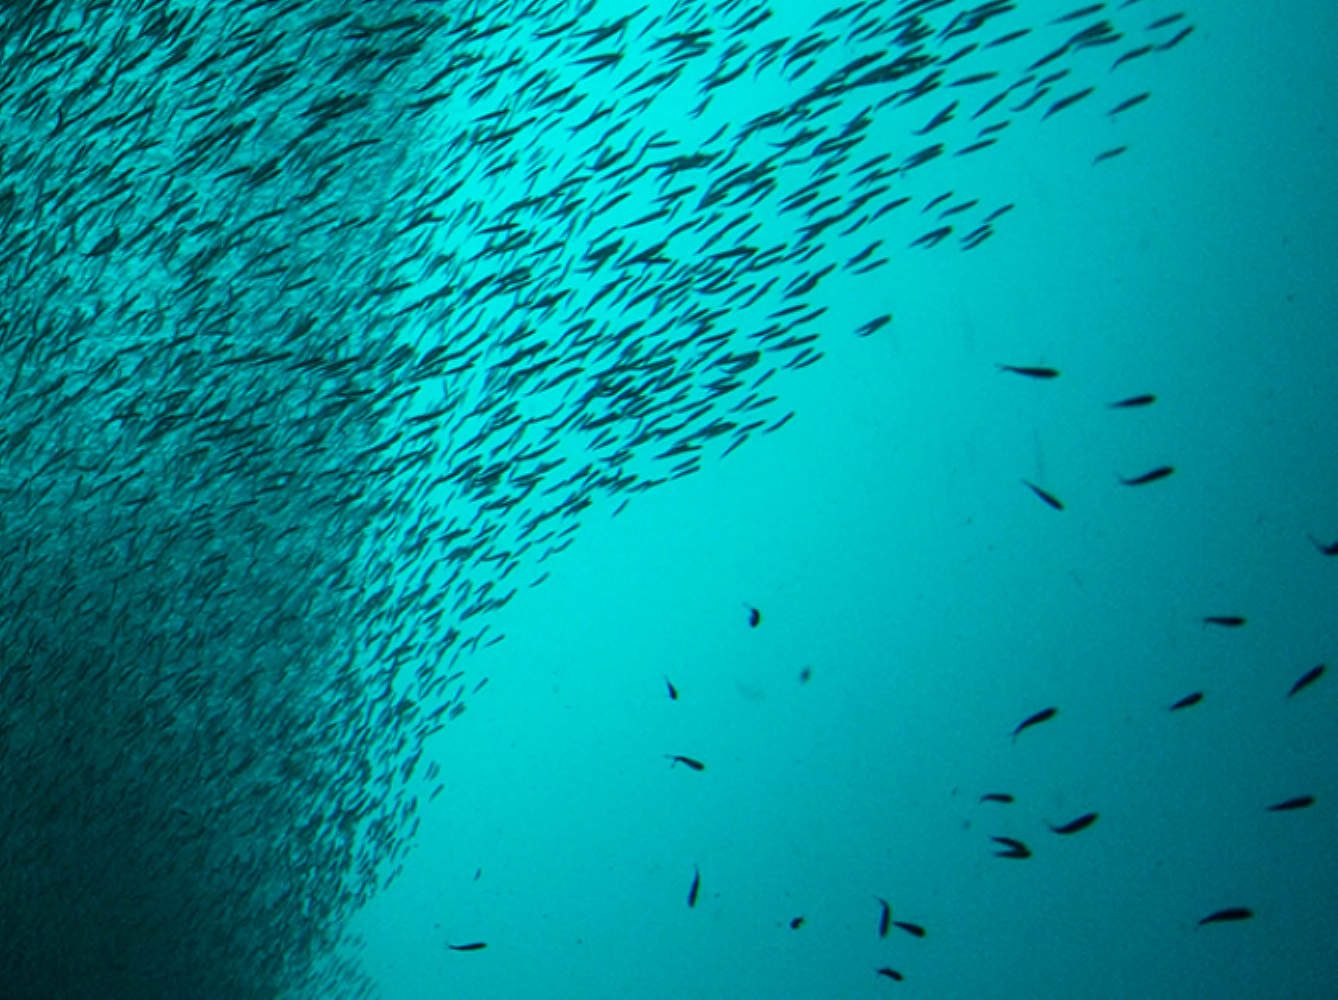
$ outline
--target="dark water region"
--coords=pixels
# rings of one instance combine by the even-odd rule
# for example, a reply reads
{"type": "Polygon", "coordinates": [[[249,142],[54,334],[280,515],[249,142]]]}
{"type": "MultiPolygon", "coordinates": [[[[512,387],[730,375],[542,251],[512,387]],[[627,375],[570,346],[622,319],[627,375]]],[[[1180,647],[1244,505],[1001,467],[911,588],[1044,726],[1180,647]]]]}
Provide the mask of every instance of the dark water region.
{"type": "MultiPolygon", "coordinates": [[[[542,2],[128,2],[33,2],[0,10],[0,987],[3,997],[263,998],[377,996],[352,954],[349,922],[393,882],[452,766],[432,745],[488,679],[473,668],[504,638],[496,623],[530,598],[585,523],[682,488],[743,446],[794,432],[792,395],[829,352],[895,335],[893,274],[908,254],[969,258],[1017,221],[1026,191],[1001,190],[988,165],[1095,119],[1104,128],[1082,165],[1121,170],[1130,146],[1122,125],[1162,96],[1151,81],[1195,42],[1194,18],[1159,0],[1082,5],[914,0],[841,4],[542,2]]],[[[989,375],[1027,385],[1063,380],[1063,362],[1017,357],[989,375]]],[[[1018,487],[1058,516],[1074,502],[1038,470],[1018,487]]],[[[1045,834],[1078,840],[1102,829],[1095,812],[1076,807],[1045,834]]],[[[1161,459],[1123,473],[1129,489],[1154,490],[1176,475],[1161,459]]],[[[1064,719],[1038,703],[1016,719],[1019,743],[1064,719]]],[[[666,747],[677,778],[713,775],[716,763],[666,747]]],[[[694,913],[719,897],[712,871],[679,892],[694,913]]],[[[1029,863],[1034,845],[1000,831],[1001,864],[1029,863]]],[[[460,960],[491,958],[495,942],[451,936],[460,960]]],[[[744,630],[774,628],[770,608],[740,604],[744,630]]],[[[925,930],[895,908],[881,932],[925,930]]],[[[901,982],[896,963],[868,973],[874,987],[901,982]]],[[[1241,923],[1229,899],[1208,923],[1241,923]]]]}

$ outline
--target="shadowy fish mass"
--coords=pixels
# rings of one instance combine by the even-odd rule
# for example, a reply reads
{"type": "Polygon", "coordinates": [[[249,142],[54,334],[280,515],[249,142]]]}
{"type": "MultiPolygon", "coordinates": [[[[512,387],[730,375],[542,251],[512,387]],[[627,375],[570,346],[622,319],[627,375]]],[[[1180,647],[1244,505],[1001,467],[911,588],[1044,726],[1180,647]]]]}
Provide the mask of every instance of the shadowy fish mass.
{"type": "MultiPolygon", "coordinates": [[[[947,156],[987,156],[1013,120],[1128,115],[1147,98],[1124,82],[1142,57],[1174,48],[1193,28],[1093,6],[1035,25],[1013,4],[874,0],[802,13],[765,2],[675,0],[624,13],[596,0],[429,4],[404,0],[127,0],[113,5],[37,0],[0,8],[0,784],[0,978],[6,998],[366,998],[371,983],[339,955],[349,917],[392,879],[418,825],[417,806],[445,788],[427,745],[483,685],[464,681],[471,653],[501,640],[490,619],[572,542],[587,508],[625,503],[788,423],[779,377],[822,359],[823,292],[857,287],[900,247],[977,249],[1012,208],[926,189],[947,156]],[[932,211],[924,232],[897,220],[932,211]]],[[[892,319],[881,302],[848,331],[870,337],[892,319]]],[[[1006,858],[1030,856],[1022,842],[997,837],[1006,858]]],[[[1124,482],[1134,486],[1171,474],[1168,466],[1124,482]]],[[[1000,368],[1046,380],[1055,369],[1000,368]]]]}

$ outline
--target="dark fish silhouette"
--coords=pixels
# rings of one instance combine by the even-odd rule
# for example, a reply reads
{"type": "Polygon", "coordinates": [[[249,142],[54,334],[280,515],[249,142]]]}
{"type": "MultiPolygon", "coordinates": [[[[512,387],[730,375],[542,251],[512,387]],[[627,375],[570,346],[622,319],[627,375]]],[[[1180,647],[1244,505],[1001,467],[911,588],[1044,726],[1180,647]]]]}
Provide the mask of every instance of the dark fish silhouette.
{"type": "Polygon", "coordinates": [[[677,700],[678,696],[678,692],[676,688],[666,676],[665,681],[670,699],[673,700],[677,700]]]}
{"type": "Polygon", "coordinates": [[[1327,556],[1338,556],[1338,541],[1328,544],[1322,543],[1312,535],[1308,538],[1318,551],[1327,556]]]}
{"type": "Polygon", "coordinates": [[[762,620],[761,612],[755,608],[749,608],[749,626],[756,629],[760,624],[762,620]]]}
{"type": "Polygon", "coordinates": [[[1058,713],[1058,709],[1054,707],[1050,707],[1039,711],[1030,716],[1017,726],[1012,734],[1014,739],[1024,731],[1029,728],[1054,718],[1058,713]]]}
{"type": "Polygon", "coordinates": [[[980,802],[994,802],[1007,804],[1014,802],[1014,798],[1011,794],[1003,793],[988,793],[981,796],[980,802]]]}
{"type": "Polygon", "coordinates": [[[448,943],[445,945],[449,950],[467,952],[484,950],[489,946],[484,942],[473,942],[468,944],[456,945],[448,943]]]}
{"type": "Polygon", "coordinates": [[[1046,367],[1022,367],[997,364],[996,366],[999,371],[1016,374],[1039,380],[1047,380],[1056,378],[1061,374],[1057,369],[1046,367]]]}
{"type": "Polygon", "coordinates": [[[1189,707],[1199,703],[1204,697],[1203,692],[1194,692],[1184,697],[1171,706],[1169,710],[1174,711],[1189,707]]]}
{"type": "Polygon", "coordinates": [[[1267,811],[1279,812],[1286,811],[1290,811],[1307,808],[1315,803],[1315,797],[1308,795],[1294,797],[1269,807],[1267,811]]]}
{"type": "Polygon", "coordinates": [[[1325,672],[1326,666],[1322,664],[1314,667],[1309,670],[1296,681],[1288,692],[1288,697],[1290,698],[1319,680],[1325,672]]]}
{"type": "Polygon", "coordinates": [[[1243,626],[1247,621],[1246,617],[1238,616],[1210,616],[1202,619],[1203,627],[1210,625],[1233,628],[1243,626]]]}
{"type": "Polygon", "coordinates": [[[1054,509],[1061,511],[1064,509],[1063,503],[1051,494],[1032,483],[1026,480],[1021,480],[1022,483],[1030,488],[1041,500],[1054,509]]]}
{"type": "Polygon", "coordinates": [[[991,837],[993,841],[1005,846],[1007,850],[995,852],[995,857],[1015,859],[1026,859],[1032,856],[1031,852],[1025,843],[1012,838],[1002,837],[991,837]]]}
{"type": "Polygon", "coordinates": [[[1106,114],[1111,117],[1116,116],[1142,103],[1151,97],[1150,93],[1142,93],[1126,100],[1115,107],[1106,114]]]}
{"type": "Polygon", "coordinates": [[[894,980],[899,982],[904,980],[904,976],[897,971],[889,967],[884,967],[877,970],[877,974],[894,980]]]}
{"type": "Polygon", "coordinates": [[[666,759],[671,759],[671,768],[677,764],[681,763],[695,771],[704,771],[705,765],[701,762],[695,759],[689,757],[678,755],[665,755],[666,759]]]}
{"type": "Polygon", "coordinates": [[[1236,922],[1251,919],[1254,915],[1253,910],[1242,907],[1232,907],[1217,911],[1203,918],[1198,922],[1199,926],[1216,923],[1229,922],[1236,922]]]}
{"type": "Polygon", "coordinates": [[[922,926],[912,923],[897,921],[893,925],[918,938],[925,938],[926,932],[922,926]]]}
{"type": "Polygon", "coordinates": [[[881,912],[879,926],[879,934],[880,938],[886,938],[889,932],[891,924],[891,908],[889,903],[880,897],[873,897],[881,904],[881,912]]]}
{"type": "Polygon", "coordinates": [[[695,908],[699,893],[700,885],[700,872],[694,864],[694,876],[687,899],[688,908],[695,908]]]}
{"type": "Polygon", "coordinates": [[[1125,486],[1138,486],[1164,479],[1173,474],[1175,468],[1171,466],[1162,466],[1131,479],[1119,478],[1125,486]]]}
{"type": "Polygon", "coordinates": [[[805,919],[802,915],[794,918],[790,922],[790,928],[794,930],[800,929],[804,923],[805,919]]]}
{"type": "Polygon", "coordinates": [[[1132,408],[1148,406],[1156,402],[1157,396],[1150,394],[1143,394],[1124,399],[1113,403],[1108,404],[1108,408],[1132,408]]]}
{"type": "Polygon", "coordinates": [[[1064,835],[1076,833],[1088,828],[1098,820],[1098,813],[1089,813],[1078,817],[1058,827],[1048,824],[1054,833],[1064,835]]]}

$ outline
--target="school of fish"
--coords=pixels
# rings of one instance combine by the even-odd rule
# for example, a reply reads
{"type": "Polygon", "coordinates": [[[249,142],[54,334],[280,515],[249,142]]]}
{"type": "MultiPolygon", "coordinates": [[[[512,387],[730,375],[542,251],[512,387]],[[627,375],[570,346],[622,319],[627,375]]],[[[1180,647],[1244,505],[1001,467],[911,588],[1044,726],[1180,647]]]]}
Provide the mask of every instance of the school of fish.
{"type": "MultiPolygon", "coordinates": [[[[1139,66],[1180,46],[1194,26],[1152,0],[1089,4],[1037,21],[1009,0],[864,0],[814,7],[757,0],[492,0],[36,0],[0,7],[0,782],[0,977],[7,998],[371,997],[371,982],[337,956],[348,918],[393,877],[416,829],[419,798],[442,790],[425,745],[484,683],[466,676],[470,652],[501,639],[488,622],[571,543],[587,508],[612,509],[788,423],[780,374],[819,362],[823,336],[872,336],[893,321],[886,312],[834,325],[822,293],[863,288],[898,253],[979,248],[1012,207],[933,187],[942,163],[1000,155],[1015,121],[1133,115],[1151,95],[1137,84],[1139,66]]],[[[926,935],[882,904],[880,931],[926,935]]],[[[1054,817],[1056,834],[1078,834],[1097,818],[1054,817]]],[[[998,836],[1005,858],[1029,857],[1025,843],[998,836]]],[[[1123,480],[1139,487],[1171,474],[1169,465],[1123,480]]],[[[1056,370],[1001,366],[1010,375],[1053,379],[1056,370]]],[[[695,869],[687,904],[696,908],[704,874],[695,869]]],[[[1042,486],[1025,482],[1044,503],[1064,509],[1042,486]]],[[[1204,922],[1249,916],[1233,907],[1204,922]]],[[[1125,149],[1092,150],[1097,165],[1125,149]]]]}

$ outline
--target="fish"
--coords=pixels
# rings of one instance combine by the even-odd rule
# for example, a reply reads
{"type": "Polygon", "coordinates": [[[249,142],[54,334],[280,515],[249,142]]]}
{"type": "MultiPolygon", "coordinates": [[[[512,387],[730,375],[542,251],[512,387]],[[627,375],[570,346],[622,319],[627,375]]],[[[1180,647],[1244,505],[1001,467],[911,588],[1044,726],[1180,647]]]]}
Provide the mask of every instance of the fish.
{"type": "Polygon", "coordinates": [[[700,887],[700,872],[694,864],[694,875],[687,898],[687,904],[689,908],[695,908],[698,898],[700,887]]]}
{"type": "Polygon", "coordinates": [[[1290,811],[1307,808],[1314,804],[1316,800],[1312,795],[1304,795],[1291,798],[1276,804],[1268,807],[1267,811],[1277,812],[1290,811]]]}
{"type": "Polygon", "coordinates": [[[1326,669],[1325,665],[1321,664],[1308,670],[1293,684],[1288,693],[1287,697],[1289,698],[1294,696],[1320,679],[1324,674],[1326,669]]]}
{"type": "Polygon", "coordinates": [[[1060,511],[1064,509],[1063,503],[1046,491],[1025,479],[1020,481],[1032,490],[1041,500],[1054,509],[1060,511]]]}
{"type": "Polygon", "coordinates": [[[1107,113],[1108,117],[1115,117],[1143,103],[1149,99],[1152,94],[1144,92],[1127,99],[1114,107],[1107,113]]]}
{"type": "Polygon", "coordinates": [[[1109,404],[1108,407],[1114,409],[1143,407],[1154,404],[1158,398],[1152,394],[1142,394],[1126,398],[1109,404]]]}
{"type": "Polygon", "coordinates": [[[1098,818],[1098,813],[1087,813],[1059,826],[1047,824],[1054,833],[1062,835],[1070,835],[1086,829],[1095,823],[1098,818]]]}
{"type": "Polygon", "coordinates": [[[748,619],[750,627],[756,628],[761,624],[762,618],[761,612],[755,608],[749,608],[749,612],[748,619]]]}
{"type": "Polygon", "coordinates": [[[889,967],[883,967],[876,970],[878,975],[900,982],[905,980],[903,974],[889,967]]]}
{"type": "Polygon", "coordinates": [[[1053,719],[1058,713],[1058,709],[1054,707],[1048,707],[1037,712],[1027,718],[1022,722],[1013,730],[1012,735],[1014,740],[1025,730],[1039,724],[1053,719]]]}
{"type": "Polygon", "coordinates": [[[996,857],[1014,859],[1029,859],[1032,855],[1026,844],[1016,839],[998,836],[990,838],[995,842],[1004,846],[1006,850],[994,852],[996,857]]]}
{"type": "Polygon", "coordinates": [[[895,921],[894,925],[915,937],[922,938],[926,937],[927,932],[922,926],[912,923],[899,921],[895,921]]]}
{"type": "Polygon", "coordinates": [[[1011,794],[1003,793],[986,793],[980,797],[980,802],[991,802],[1009,804],[1014,802],[1014,798],[1011,794]]]}
{"type": "Polygon", "coordinates": [[[468,952],[484,950],[489,946],[484,942],[472,942],[458,945],[446,943],[447,948],[454,951],[468,952]]]}
{"type": "Polygon", "coordinates": [[[1328,556],[1338,556],[1338,541],[1331,543],[1323,543],[1313,536],[1308,536],[1314,547],[1322,554],[1328,556]]]}
{"type": "Polygon", "coordinates": [[[1204,696],[1202,692],[1194,692],[1185,696],[1170,706],[1169,711],[1177,711],[1197,704],[1202,701],[1204,696]]]}
{"type": "Polygon", "coordinates": [[[1039,380],[1049,380],[1059,377],[1060,373],[1057,369],[1046,367],[1024,367],[996,364],[998,371],[1016,374],[1039,380]]]}
{"type": "Polygon", "coordinates": [[[665,680],[668,695],[671,700],[678,700],[678,691],[672,682],[666,677],[665,680]]]}
{"type": "Polygon", "coordinates": [[[1247,623],[1246,617],[1230,615],[1232,616],[1210,616],[1202,618],[1202,623],[1204,627],[1211,625],[1231,628],[1240,627],[1247,623]]]}
{"type": "Polygon", "coordinates": [[[689,757],[677,755],[665,755],[667,759],[671,759],[671,768],[680,763],[695,771],[705,771],[705,765],[700,761],[689,757]]]}
{"type": "Polygon", "coordinates": [[[1253,918],[1254,914],[1251,909],[1243,907],[1232,907],[1219,910],[1203,918],[1198,921],[1199,926],[1225,922],[1237,922],[1253,918]]]}
{"type": "Polygon", "coordinates": [[[881,908],[879,924],[879,938],[886,938],[890,930],[892,917],[892,911],[889,903],[880,897],[874,897],[879,903],[881,908]]]}
{"type": "Polygon", "coordinates": [[[792,930],[797,930],[801,928],[805,921],[804,916],[797,916],[790,921],[789,925],[792,930]]]}
{"type": "MultiPolygon", "coordinates": [[[[0,4],[0,288],[5,289],[0,338],[0,489],[5,493],[0,628],[7,803],[0,820],[0,877],[0,982],[62,997],[144,993],[348,1000],[368,994],[363,971],[342,962],[353,916],[396,878],[427,804],[447,794],[439,733],[482,697],[478,654],[506,640],[498,621],[519,606],[598,510],[618,511],[758,439],[801,423],[776,374],[819,364],[836,331],[818,322],[835,294],[892,316],[882,278],[923,228],[958,226],[915,253],[979,252],[1012,224],[1009,178],[959,168],[1032,140],[1008,109],[1027,103],[1052,132],[1102,117],[1108,104],[1071,96],[1105,80],[1110,58],[1087,51],[1143,27],[1142,5],[1053,26],[1026,5],[924,2],[797,8],[782,31],[769,5],[566,3],[145,2],[0,4]],[[108,898],[136,947],[68,955],[70,941],[98,940],[108,898]],[[956,192],[898,242],[894,222],[949,188],[956,192]],[[971,204],[1002,183],[994,214],[971,204]],[[910,135],[956,101],[929,136],[910,135]],[[245,839],[244,877],[230,864],[245,839]],[[1023,68],[1043,52],[1041,79],[1023,68]]],[[[1168,62],[1188,19],[1134,39],[1163,47],[1118,68],[1130,94],[1154,58],[1168,62]]]]}
{"type": "Polygon", "coordinates": [[[1175,471],[1173,466],[1161,466],[1141,475],[1128,479],[1121,477],[1120,482],[1127,486],[1136,486],[1143,485],[1169,477],[1175,471]]]}

